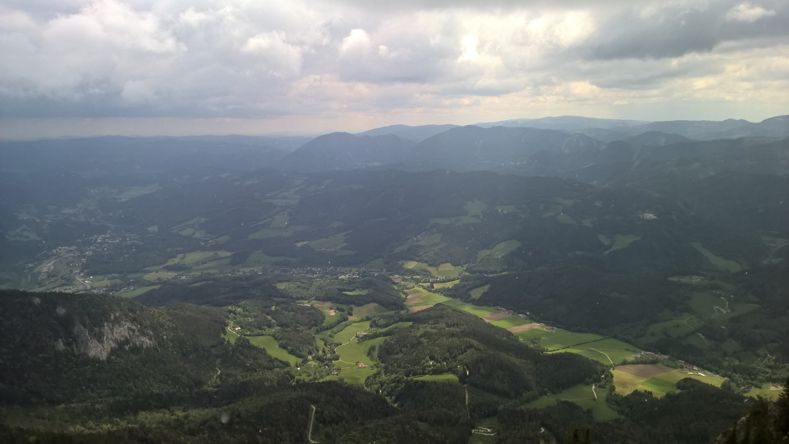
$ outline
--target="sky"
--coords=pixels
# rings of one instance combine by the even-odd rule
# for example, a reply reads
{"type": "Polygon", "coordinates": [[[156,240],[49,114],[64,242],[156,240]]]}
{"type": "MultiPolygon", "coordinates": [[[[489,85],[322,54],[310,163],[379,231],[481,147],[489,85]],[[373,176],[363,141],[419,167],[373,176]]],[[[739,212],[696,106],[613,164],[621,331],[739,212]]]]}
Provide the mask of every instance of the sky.
{"type": "Polygon", "coordinates": [[[356,131],[389,124],[468,123],[562,115],[658,120],[742,118],[755,121],[789,112],[789,0],[730,1],[506,0],[357,0],[221,0],[0,0],[0,138],[26,138],[108,134],[311,134],[335,130],[356,131]]]}

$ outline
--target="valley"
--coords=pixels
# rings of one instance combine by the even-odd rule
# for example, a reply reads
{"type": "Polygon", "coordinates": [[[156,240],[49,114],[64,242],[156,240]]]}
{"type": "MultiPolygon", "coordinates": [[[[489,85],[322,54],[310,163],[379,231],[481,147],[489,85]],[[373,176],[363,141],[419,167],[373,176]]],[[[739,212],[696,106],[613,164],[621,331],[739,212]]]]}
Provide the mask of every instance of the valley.
{"type": "MultiPolygon", "coordinates": [[[[707,142],[666,139],[668,146],[646,145],[647,137],[611,143],[561,131],[452,127],[420,141],[421,157],[378,157],[379,150],[406,149],[402,141],[339,136],[311,141],[290,165],[282,152],[253,169],[248,154],[225,165],[127,171],[115,163],[87,171],[77,164],[55,170],[28,157],[31,151],[52,157],[45,146],[5,147],[0,186],[20,192],[0,194],[2,269],[3,302],[16,317],[4,326],[8,344],[0,353],[7,365],[0,384],[2,436],[79,437],[167,440],[169,429],[198,442],[243,437],[277,441],[357,442],[413,440],[419,442],[519,442],[548,437],[564,443],[569,433],[593,433],[600,442],[635,441],[656,435],[669,442],[697,442],[695,437],[722,433],[755,403],[778,399],[789,372],[786,287],[788,233],[784,218],[786,139],[707,142]],[[469,164],[461,153],[468,137],[482,138],[481,146],[496,147],[487,158],[469,164]],[[702,409],[700,430],[678,428],[676,413],[702,409]],[[368,156],[348,165],[333,149],[368,156]],[[461,150],[449,163],[442,142],[461,150]],[[740,205],[747,200],[752,217],[743,217],[740,205]],[[90,368],[90,384],[78,383],[90,368]],[[755,156],[741,163],[744,148],[755,156]],[[703,160],[706,168],[687,167],[703,160]]],[[[139,164],[160,165],[143,150],[125,152],[139,164]]]]}

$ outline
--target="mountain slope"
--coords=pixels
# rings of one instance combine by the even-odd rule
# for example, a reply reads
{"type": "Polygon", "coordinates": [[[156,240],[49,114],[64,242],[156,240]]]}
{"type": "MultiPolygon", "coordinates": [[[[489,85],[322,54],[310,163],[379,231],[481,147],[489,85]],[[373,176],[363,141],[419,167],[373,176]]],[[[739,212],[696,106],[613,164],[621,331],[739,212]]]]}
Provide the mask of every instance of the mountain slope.
{"type": "Polygon", "coordinates": [[[558,131],[527,128],[512,128],[502,127],[484,128],[471,126],[452,129],[427,139],[414,147],[409,158],[409,166],[421,169],[446,169],[460,171],[503,169],[516,169],[528,164],[532,155],[542,151],[551,152],[574,153],[597,150],[602,144],[586,136],[570,134],[558,131]]]}
{"type": "Polygon", "coordinates": [[[347,133],[332,133],[315,138],[282,159],[278,164],[284,169],[304,172],[333,170],[356,169],[399,163],[405,160],[409,149],[414,143],[410,141],[391,134],[374,136],[364,135],[354,135],[347,133]]]}
{"type": "Polygon", "coordinates": [[[418,143],[428,138],[456,127],[456,125],[422,125],[418,126],[400,125],[393,125],[376,128],[359,133],[359,135],[373,136],[388,135],[394,135],[418,143]]]}

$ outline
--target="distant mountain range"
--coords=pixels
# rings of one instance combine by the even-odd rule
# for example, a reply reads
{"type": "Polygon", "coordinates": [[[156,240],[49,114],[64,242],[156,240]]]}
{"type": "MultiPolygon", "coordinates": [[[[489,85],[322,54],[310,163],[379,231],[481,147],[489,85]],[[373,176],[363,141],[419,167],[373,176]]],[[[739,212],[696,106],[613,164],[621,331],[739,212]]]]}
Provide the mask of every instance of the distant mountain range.
{"type": "Polygon", "coordinates": [[[638,147],[655,147],[725,139],[758,138],[760,143],[789,137],[789,116],[781,116],[754,123],[743,120],[707,121],[677,121],[653,122],[564,116],[535,119],[520,119],[466,126],[440,125],[411,126],[396,125],[377,128],[357,134],[333,133],[317,137],[273,164],[287,170],[312,171],[345,170],[365,168],[394,168],[411,170],[442,169],[466,171],[483,170],[518,172],[533,174],[555,174],[556,162],[572,163],[574,168],[590,165],[596,161],[591,153],[602,152],[610,145],[615,150],[625,149],[623,143],[631,151],[638,147]]]}

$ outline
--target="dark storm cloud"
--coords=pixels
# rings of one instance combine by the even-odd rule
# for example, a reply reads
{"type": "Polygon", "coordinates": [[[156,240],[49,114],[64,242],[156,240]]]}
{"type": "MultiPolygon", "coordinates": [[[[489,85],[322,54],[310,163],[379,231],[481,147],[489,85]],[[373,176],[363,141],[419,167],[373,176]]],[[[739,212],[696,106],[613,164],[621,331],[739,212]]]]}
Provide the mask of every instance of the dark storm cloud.
{"type": "Polygon", "coordinates": [[[724,42],[758,39],[766,39],[777,42],[785,42],[789,36],[789,3],[784,1],[764,2],[760,4],[741,2],[724,1],[720,2],[688,2],[684,4],[670,4],[647,13],[634,9],[614,14],[606,18],[596,39],[585,46],[589,57],[604,59],[635,58],[663,58],[676,57],[695,52],[709,52],[724,42]]]}

